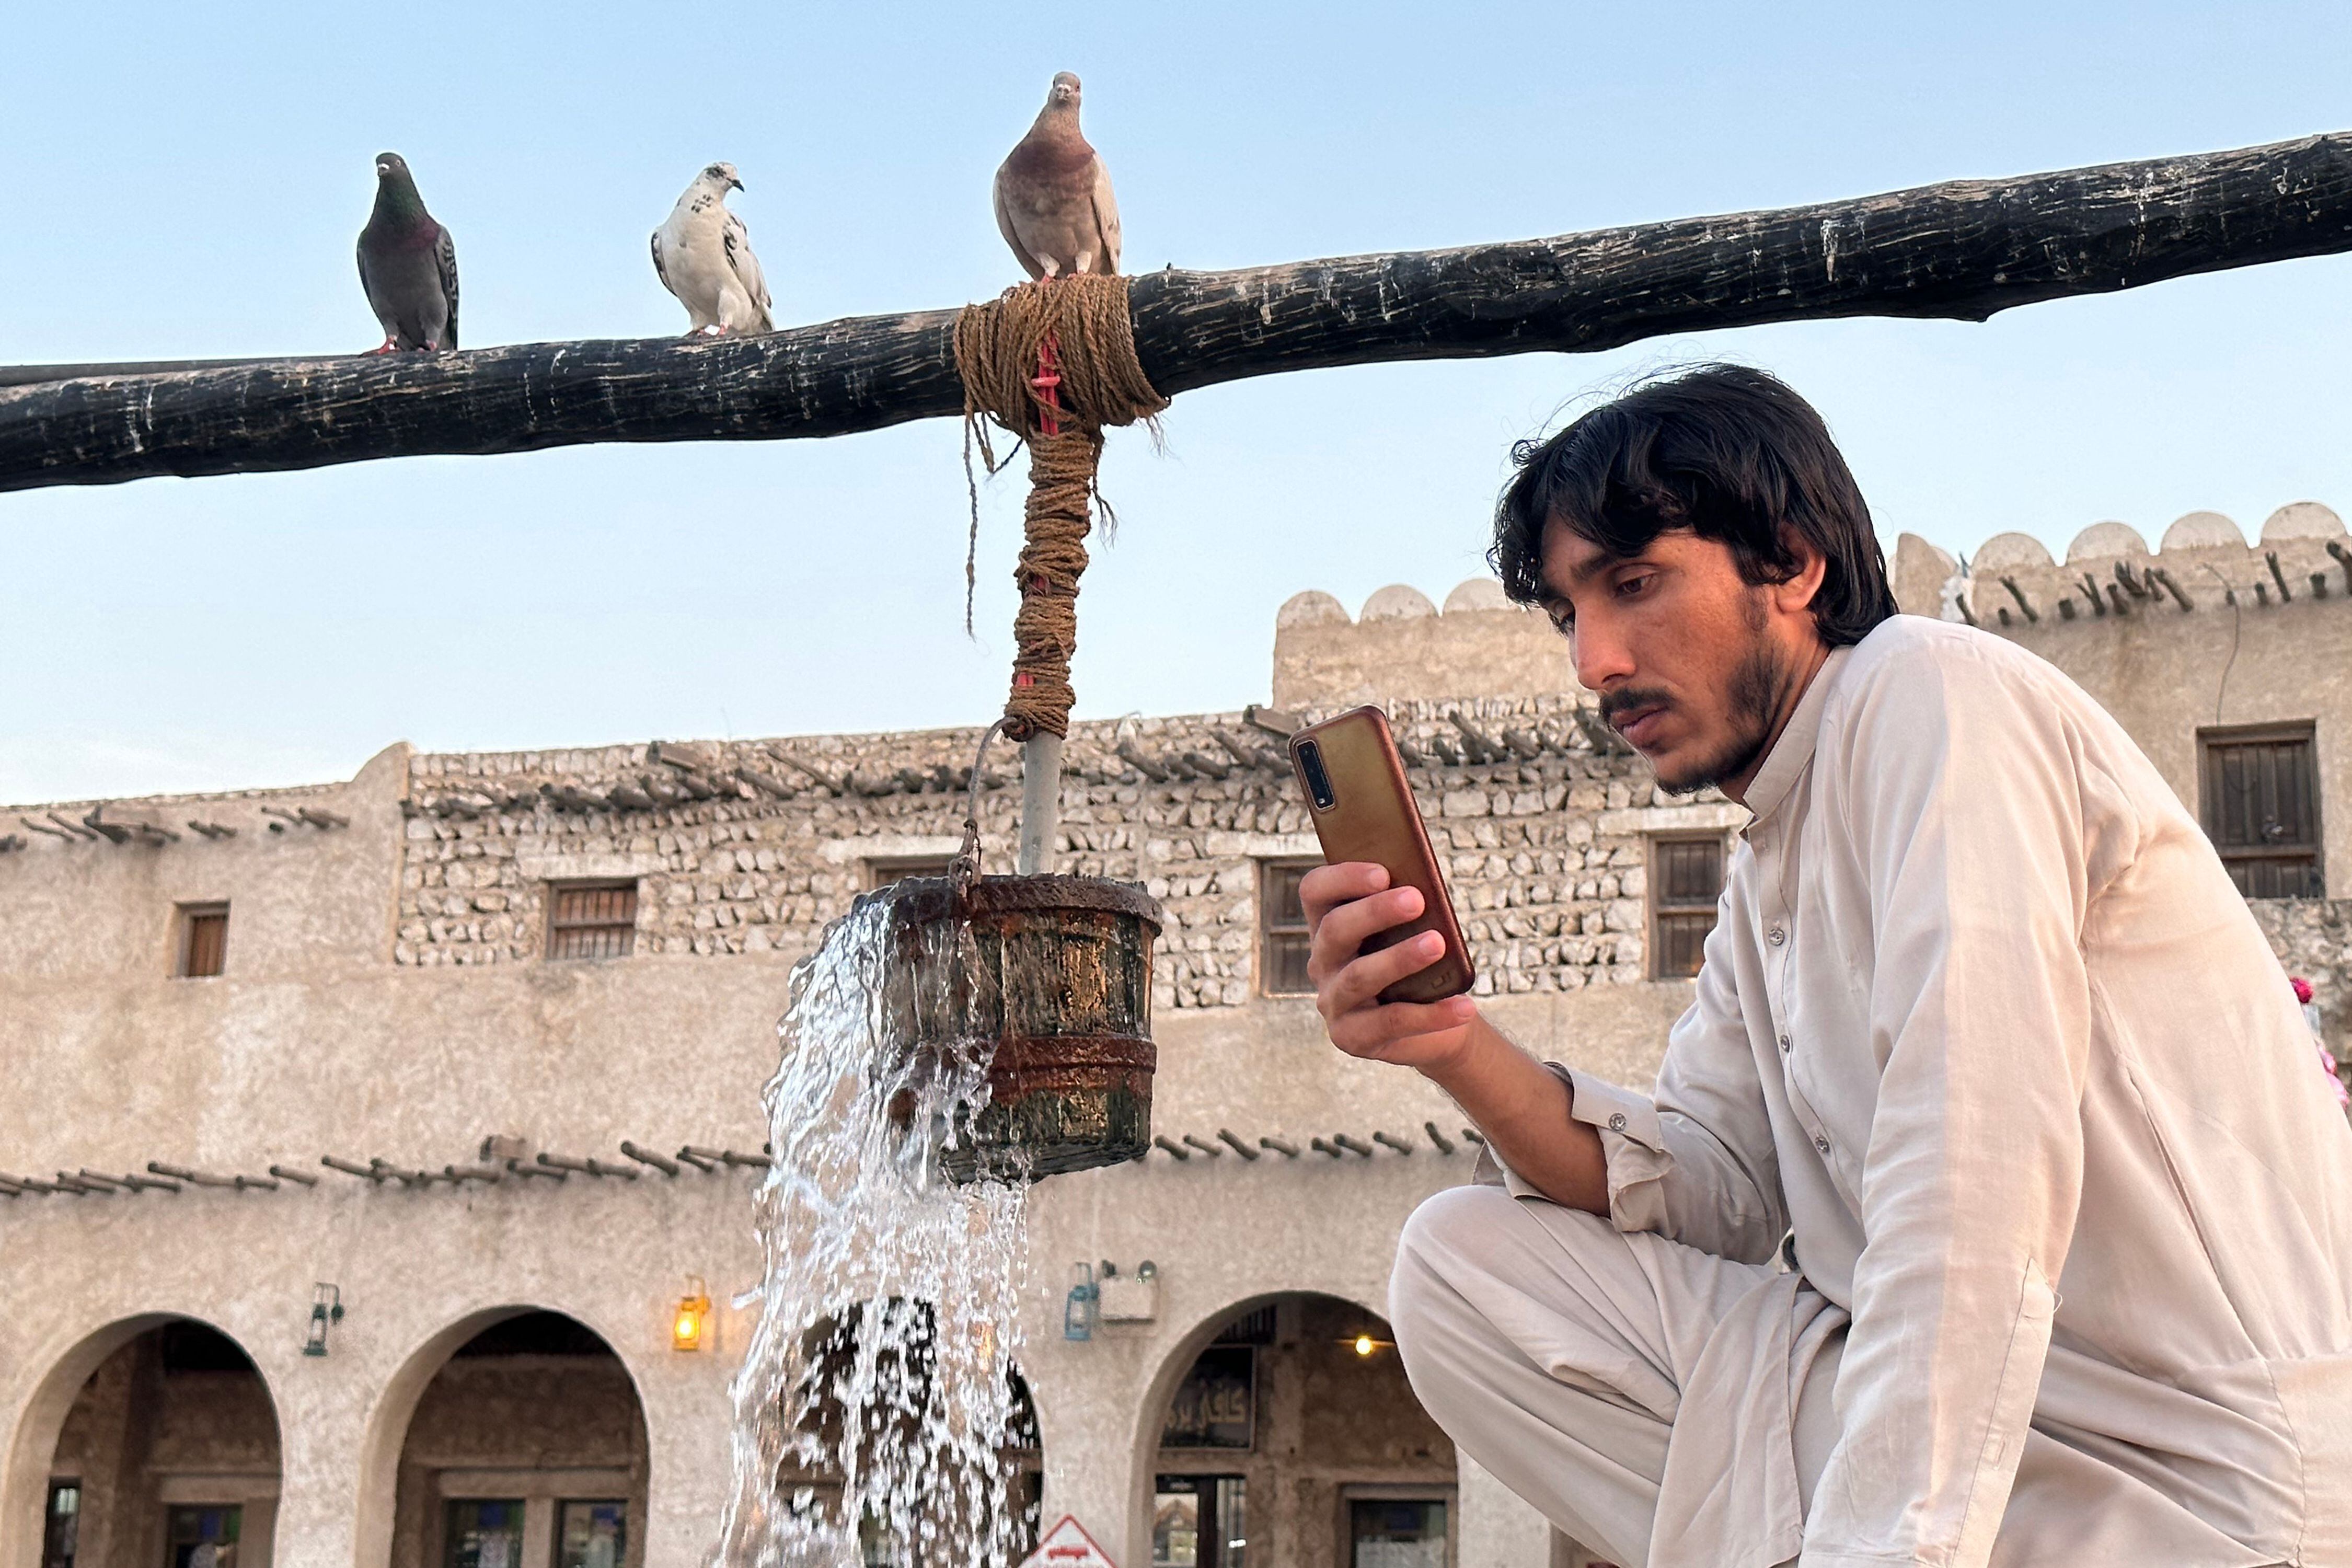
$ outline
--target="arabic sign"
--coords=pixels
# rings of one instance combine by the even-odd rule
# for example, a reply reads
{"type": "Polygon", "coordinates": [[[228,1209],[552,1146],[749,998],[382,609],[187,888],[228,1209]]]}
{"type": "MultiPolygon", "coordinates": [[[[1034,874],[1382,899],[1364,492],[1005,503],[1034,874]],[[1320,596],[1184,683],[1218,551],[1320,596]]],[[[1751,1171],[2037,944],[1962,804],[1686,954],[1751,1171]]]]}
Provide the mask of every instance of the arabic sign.
{"type": "Polygon", "coordinates": [[[1160,1440],[1162,1447],[1250,1449],[1254,1436],[1254,1350],[1246,1345],[1213,1345],[1204,1350],[1173,1395],[1160,1440]]]}
{"type": "Polygon", "coordinates": [[[1066,1514],[1043,1538],[1037,1550],[1023,1562],[1019,1568],[1116,1568],[1111,1559],[1073,1517],[1066,1514]]]}

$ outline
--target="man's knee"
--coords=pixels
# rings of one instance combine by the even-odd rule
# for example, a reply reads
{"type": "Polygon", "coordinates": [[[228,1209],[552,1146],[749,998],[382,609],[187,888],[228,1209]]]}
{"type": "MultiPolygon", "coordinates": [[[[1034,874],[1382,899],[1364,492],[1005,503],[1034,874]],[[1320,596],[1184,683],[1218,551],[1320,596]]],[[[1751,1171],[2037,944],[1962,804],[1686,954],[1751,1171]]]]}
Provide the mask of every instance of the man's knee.
{"type": "Polygon", "coordinates": [[[1410,1364],[1425,1332],[1455,1327],[1467,1305],[1465,1286],[1495,1265],[1497,1237],[1527,1222],[1513,1211],[1518,1202],[1498,1186],[1467,1185],[1444,1190],[1423,1201],[1408,1218],[1401,1234],[1390,1289],[1390,1317],[1400,1349],[1410,1364]]]}

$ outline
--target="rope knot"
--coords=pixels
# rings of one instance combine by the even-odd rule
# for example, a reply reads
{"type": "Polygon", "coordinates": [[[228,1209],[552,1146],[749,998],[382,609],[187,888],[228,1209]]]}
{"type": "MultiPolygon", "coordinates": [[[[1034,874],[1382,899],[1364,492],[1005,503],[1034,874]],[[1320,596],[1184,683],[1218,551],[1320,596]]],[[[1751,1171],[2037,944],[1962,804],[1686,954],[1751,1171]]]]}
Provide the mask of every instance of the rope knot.
{"type": "MultiPolygon", "coordinates": [[[[952,332],[957,368],[964,384],[967,474],[974,442],[990,474],[1001,468],[988,434],[992,423],[1031,452],[1031,486],[1024,508],[1024,545],[1013,573],[1022,595],[1014,625],[1014,673],[1005,711],[1007,735],[1024,741],[1041,733],[1065,735],[1074,698],[1068,665],[1076,645],[1076,604],[1092,504],[1100,500],[1097,474],[1106,427],[1151,421],[1168,404],[1150,385],[1136,354],[1126,279],[1115,276],[1080,274],[1016,286],[993,301],[965,307],[952,332]]],[[[968,631],[975,554],[967,553],[968,631]]],[[[976,553],[977,493],[973,484],[971,550],[976,553]]]]}

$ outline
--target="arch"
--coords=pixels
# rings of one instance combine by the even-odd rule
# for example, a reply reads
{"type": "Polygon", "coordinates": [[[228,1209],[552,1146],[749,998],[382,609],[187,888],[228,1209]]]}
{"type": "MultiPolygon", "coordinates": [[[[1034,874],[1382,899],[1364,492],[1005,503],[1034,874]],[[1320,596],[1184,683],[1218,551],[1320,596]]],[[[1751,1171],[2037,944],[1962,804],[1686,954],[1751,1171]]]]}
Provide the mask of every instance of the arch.
{"type": "Polygon", "coordinates": [[[2126,555],[2146,555],[2148,552],[2145,540],[2136,529],[2121,521],[2107,521],[2094,523],[2078,533],[2067,548],[2066,560],[2069,564],[2086,560],[2126,555]]]}
{"type": "MultiPolygon", "coordinates": [[[[1172,1398],[1201,1356],[1223,1331],[1260,1311],[1296,1303],[1341,1308],[1346,1322],[1374,1328],[1377,1349],[1393,1358],[1393,1337],[1386,1324],[1385,1309],[1347,1292],[1309,1287],[1265,1290],[1236,1298],[1198,1319],[1169,1345],[1145,1388],[1134,1433],[1129,1510],[1131,1531],[1127,1544],[1128,1561],[1150,1562],[1156,1477],[1160,1471],[1161,1438],[1172,1398]]],[[[1275,1561],[1305,1560],[1293,1546],[1284,1545],[1275,1552],[1275,1561]]],[[[1262,1523],[1250,1529],[1254,1541],[1263,1536],[1262,1523]]],[[[1274,1500],[1268,1498],[1252,1507],[1263,1509],[1274,1500]]],[[[1253,1560],[1265,1560],[1254,1550],[1253,1560]]]]}
{"type": "Polygon", "coordinates": [[[2006,570],[2051,566],[2055,564],[2047,548],[2037,538],[2021,532],[2009,531],[1993,535],[1980,546],[1970,563],[1970,570],[1979,575],[2006,570]]]}
{"type": "MultiPolygon", "coordinates": [[[[914,1431],[921,1419],[913,1413],[931,1408],[937,1385],[936,1347],[941,1331],[937,1303],[922,1298],[890,1297],[881,1300],[878,1331],[871,1300],[821,1316],[801,1331],[799,1354],[806,1375],[820,1391],[812,1407],[801,1406],[802,1432],[814,1436],[836,1462],[845,1447],[856,1450],[859,1468],[871,1474],[894,1441],[873,1423],[877,1413],[890,1412],[889,1424],[902,1435],[914,1431]],[[872,1379],[872,1400],[855,1417],[839,1398],[839,1389],[860,1364],[872,1379]]],[[[1010,1531],[1013,1560],[1019,1561],[1034,1549],[1040,1530],[1044,1440],[1035,1395],[1017,1362],[1005,1358],[1007,1419],[995,1457],[1009,1513],[988,1509],[978,1521],[966,1521],[954,1527],[986,1533],[993,1522],[1010,1531]]],[[[803,1468],[788,1458],[780,1472],[784,1484],[807,1496],[793,1509],[814,1508],[826,1528],[865,1530],[866,1520],[853,1517],[838,1463],[803,1468]]],[[[982,1368],[993,1362],[992,1350],[982,1354],[982,1368]]]]}
{"type": "Polygon", "coordinates": [[[2224,514],[2209,510],[2200,510],[2184,514],[2168,526],[2159,542],[2162,552],[2223,547],[2244,550],[2246,542],[2237,524],[2224,514]]]}
{"type": "MultiPolygon", "coordinates": [[[[564,1320],[593,1338],[621,1369],[636,1412],[638,1446],[646,1465],[645,1488],[650,1493],[652,1449],[642,1381],[613,1334],[585,1312],[532,1303],[509,1302],[478,1309],[452,1321],[412,1349],[374,1397],[361,1447],[353,1528],[354,1561],[363,1565],[391,1563],[395,1547],[400,1472],[415,1418],[428,1391],[463,1349],[500,1326],[540,1313],[564,1320]]],[[[642,1561],[645,1533],[642,1503],[628,1528],[627,1563],[642,1561]]]]}
{"type": "Polygon", "coordinates": [[[1386,620],[1416,618],[1436,616],[1436,606],[1418,589],[1407,584],[1392,584],[1375,591],[1366,601],[1358,616],[1359,624],[1386,620]]]}
{"type": "Polygon", "coordinates": [[[1518,607],[1512,604],[1499,581],[1490,575],[1464,581],[1448,593],[1443,604],[1443,613],[1449,616],[1455,614],[1514,610],[1518,607]]]}
{"type": "Polygon", "coordinates": [[[2344,538],[2347,531],[2343,521],[2332,509],[2315,501],[2305,500],[2288,503],[2272,513],[2265,521],[2259,534],[2263,543],[2271,544],[2291,540],[2322,540],[2344,538]]]}
{"type": "Polygon", "coordinates": [[[1314,590],[1307,590],[1293,595],[1281,605],[1276,614],[1276,624],[1277,629],[1326,624],[1349,625],[1352,623],[1343,605],[1329,594],[1314,590]]]}
{"type": "Polygon", "coordinates": [[[247,1346],[215,1322],[192,1312],[154,1310],[122,1316],[88,1332],[58,1355],[20,1411],[0,1478],[0,1563],[8,1568],[36,1568],[42,1559],[50,1475],[68,1420],[86,1389],[102,1368],[144,1338],[181,1325],[192,1326],[234,1348],[259,1391],[269,1422],[269,1450],[282,1472],[283,1422],[275,1391],[247,1346]]]}

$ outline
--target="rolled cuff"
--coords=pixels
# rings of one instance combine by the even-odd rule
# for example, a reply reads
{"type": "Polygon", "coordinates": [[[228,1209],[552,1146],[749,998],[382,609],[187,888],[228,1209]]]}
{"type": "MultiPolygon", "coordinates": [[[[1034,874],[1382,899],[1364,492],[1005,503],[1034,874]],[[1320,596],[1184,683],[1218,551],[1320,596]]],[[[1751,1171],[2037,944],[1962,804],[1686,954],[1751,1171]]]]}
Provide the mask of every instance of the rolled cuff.
{"type": "MultiPolygon", "coordinates": [[[[1612,1222],[1621,1232],[1664,1231],[1667,1216],[1662,1184],[1672,1167],[1654,1102],[1645,1096],[1553,1062],[1544,1066],[1569,1086],[1571,1119],[1595,1128],[1603,1147],[1612,1222]]],[[[1544,1194],[1512,1172],[1489,1144],[1483,1145],[1473,1176],[1474,1183],[1502,1186],[1514,1197],[1545,1197],[1544,1194]]]]}

